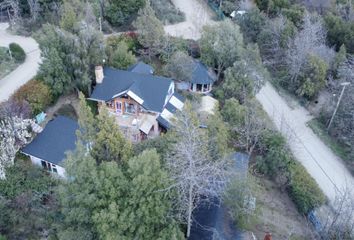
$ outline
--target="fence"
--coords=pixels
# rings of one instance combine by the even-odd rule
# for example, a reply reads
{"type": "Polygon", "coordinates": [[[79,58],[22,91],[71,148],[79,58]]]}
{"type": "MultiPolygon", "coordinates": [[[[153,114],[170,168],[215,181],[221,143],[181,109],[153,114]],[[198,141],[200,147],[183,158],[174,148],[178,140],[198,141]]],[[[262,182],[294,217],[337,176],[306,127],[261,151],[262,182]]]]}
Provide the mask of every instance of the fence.
{"type": "Polygon", "coordinates": [[[217,3],[213,0],[207,0],[208,5],[210,6],[212,10],[216,13],[217,19],[218,20],[224,20],[226,16],[224,14],[220,8],[219,7],[217,3]]]}

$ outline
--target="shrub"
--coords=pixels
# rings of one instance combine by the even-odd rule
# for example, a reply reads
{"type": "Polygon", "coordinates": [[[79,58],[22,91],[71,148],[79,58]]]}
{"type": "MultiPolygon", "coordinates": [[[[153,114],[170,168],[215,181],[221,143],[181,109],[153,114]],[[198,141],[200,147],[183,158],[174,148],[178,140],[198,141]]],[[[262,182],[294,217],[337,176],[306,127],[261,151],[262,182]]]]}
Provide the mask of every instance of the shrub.
{"type": "Polygon", "coordinates": [[[108,61],[111,66],[120,69],[126,69],[130,66],[136,62],[136,59],[132,52],[128,50],[128,48],[127,44],[123,41],[118,44],[116,49],[112,52],[106,55],[109,55],[109,61],[108,61]]]}
{"type": "Polygon", "coordinates": [[[32,113],[33,114],[37,114],[45,109],[52,101],[52,95],[50,90],[48,86],[42,82],[41,82],[37,80],[31,80],[16,91],[13,96],[14,99],[20,101],[27,101],[30,105],[32,113]]]}
{"type": "Polygon", "coordinates": [[[9,48],[13,57],[14,58],[16,62],[20,63],[24,62],[24,61],[26,57],[26,55],[24,51],[21,46],[16,43],[11,43],[9,46],[9,48]]]}
{"type": "Polygon", "coordinates": [[[11,60],[10,59],[10,58],[8,50],[6,47],[0,47],[0,64],[5,63],[11,60]]]}
{"type": "Polygon", "coordinates": [[[260,150],[264,153],[263,157],[257,159],[257,166],[260,171],[277,180],[277,182],[287,186],[286,189],[288,192],[290,197],[293,201],[301,214],[306,214],[311,210],[325,203],[326,199],[322,191],[314,180],[303,166],[298,162],[294,158],[286,144],[285,138],[279,133],[271,131],[266,131],[261,138],[260,150]]]}
{"type": "Polygon", "coordinates": [[[301,164],[295,161],[293,161],[289,167],[289,171],[291,176],[291,181],[289,186],[287,190],[294,203],[295,203],[300,213],[306,214],[313,209],[320,206],[325,203],[326,199],[323,193],[315,181],[301,164]]]}

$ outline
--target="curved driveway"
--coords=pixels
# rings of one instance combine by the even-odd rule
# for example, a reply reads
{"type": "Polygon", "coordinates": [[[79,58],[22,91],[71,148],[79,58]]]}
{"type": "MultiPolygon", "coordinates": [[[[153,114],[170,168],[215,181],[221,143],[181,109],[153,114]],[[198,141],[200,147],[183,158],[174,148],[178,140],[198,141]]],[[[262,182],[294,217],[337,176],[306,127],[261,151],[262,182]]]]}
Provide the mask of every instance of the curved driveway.
{"type": "Polygon", "coordinates": [[[22,64],[9,74],[0,80],[0,102],[7,100],[17,89],[30,80],[36,75],[39,68],[40,58],[40,51],[37,43],[33,38],[14,35],[9,34],[6,30],[9,24],[5,23],[0,23],[0,46],[8,47],[10,43],[14,42],[18,44],[23,48],[26,53],[26,58],[24,63],[22,64]]]}

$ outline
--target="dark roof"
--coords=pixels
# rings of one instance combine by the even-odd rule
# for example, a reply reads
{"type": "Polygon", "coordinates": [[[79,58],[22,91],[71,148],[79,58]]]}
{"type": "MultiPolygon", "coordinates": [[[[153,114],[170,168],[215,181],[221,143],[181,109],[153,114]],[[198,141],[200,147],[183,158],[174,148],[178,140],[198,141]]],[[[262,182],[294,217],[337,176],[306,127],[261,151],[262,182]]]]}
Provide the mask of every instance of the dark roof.
{"type": "Polygon", "coordinates": [[[161,115],[156,119],[160,125],[166,129],[169,129],[171,126],[169,122],[165,119],[161,117],[161,115]]]}
{"type": "Polygon", "coordinates": [[[129,67],[127,70],[133,72],[143,74],[153,74],[154,72],[154,71],[153,67],[149,65],[144,63],[144,62],[139,61],[139,62],[129,67]]]}
{"type": "Polygon", "coordinates": [[[187,240],[211,240],[215,239],[228,240],[237,240],[242,239],[240,231],[236,227],[235,223],[229,216],[228,210],[226,208],[223,203],[221,203],[216,199],[212,199],[209,201],[202,201],[193,212],[193,219],[190,236],[187,240]]]}
{"type": "Polygon", "coordinates": [[[199,61],[195,61],[195,68],[192,74],[192,76],[191,83],[200,84],[212,84],[216,79],[215,73],[213,74],[204,64],[199,61]]]}
{"type": "Polygon", "coordinates": [[[48,123],[42,132],[37,135],[33,141],[22,149],[23,153],[42,159],[57,165],[61,165],[61,163],[66,157],[65,152],[75,149],[76,137],[76,131],[79,127],[77,122],[69,118],[63,116],[59,116],[52,120],[48,123]]]}
{"type": "Polygon", "coordinates": [[[176,92],[174,92],[173,96],[174,96],[182,102],[186,102],[185,101],[186,98],[178,93],[176,92]]]}
{"type": "Polygon", "coordinates": [[[107,101],[111,99],[116,95],[129,90],[144,100],[142,106],[147,110],[157,112],[161,112],[164,106],[166,98],[172,79],[151,75],[146,75],[128,71],[113,69],[115,68],[104,67],[104,78],[102,84],[97,84],[92,93],[90,98],[94,100],[98,100],[107,101]]]}

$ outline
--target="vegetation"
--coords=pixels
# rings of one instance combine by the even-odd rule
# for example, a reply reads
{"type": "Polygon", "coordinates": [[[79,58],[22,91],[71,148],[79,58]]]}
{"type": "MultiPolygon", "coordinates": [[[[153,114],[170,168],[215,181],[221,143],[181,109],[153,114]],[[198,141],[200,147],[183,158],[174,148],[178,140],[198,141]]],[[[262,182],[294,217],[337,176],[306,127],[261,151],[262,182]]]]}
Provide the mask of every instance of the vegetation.
{"type": "Polygon", "coordinates": [[[109,57],[108,59],[108,63],[109,65],[118,69],[122,69],[122,70],[126,69],[130,66],[136,62],[136,59],[132,52],[128,50],[128,45],[123,41],[121,41],[113,51],[109,57]]]}
{"type": "Polygon", "coordinates": [[[17,63],[22,63],[24,62],[26,57],[26,53],[24,51],[21,46],[16,43],[12,43],[9,45],[9,49],[10,51],[12,56],[17,63]]]}
{"type": "Polygon", "coordinates": [[[9,52],[9,49],[5,47],[0,47],[0,80],[16,68],[19,64],[20,63],[16,63],[12,57],[11,59],[11,56],[9,52]]]}
{"type": "Polygon", "coordinates": [[[34,166],[28,161],[18,160],[15,164],[6,170],[6,179],[0,179],[0,209],[1,213],[0,218],[0,234],[7,238],[4,239],[14,239],[37,238],[45,231],[51,231],[50,227],[53,222],[56,210],[56,203],[53,197],[53,191],[58,182],[42,170],[34,166]]]}
{"type": "Polygon", "coordinates": [[[15,100],[20,102],[25,101],[29,103],[32,113],[32,115],[35,115],[45,110],[45,108],[51,104],[52,102],[52,97],[50,88],[47,85],[40,81],[36,80],[32,80],[27,83],[21,87],[14,93],[13,97],[15,100]]]}

